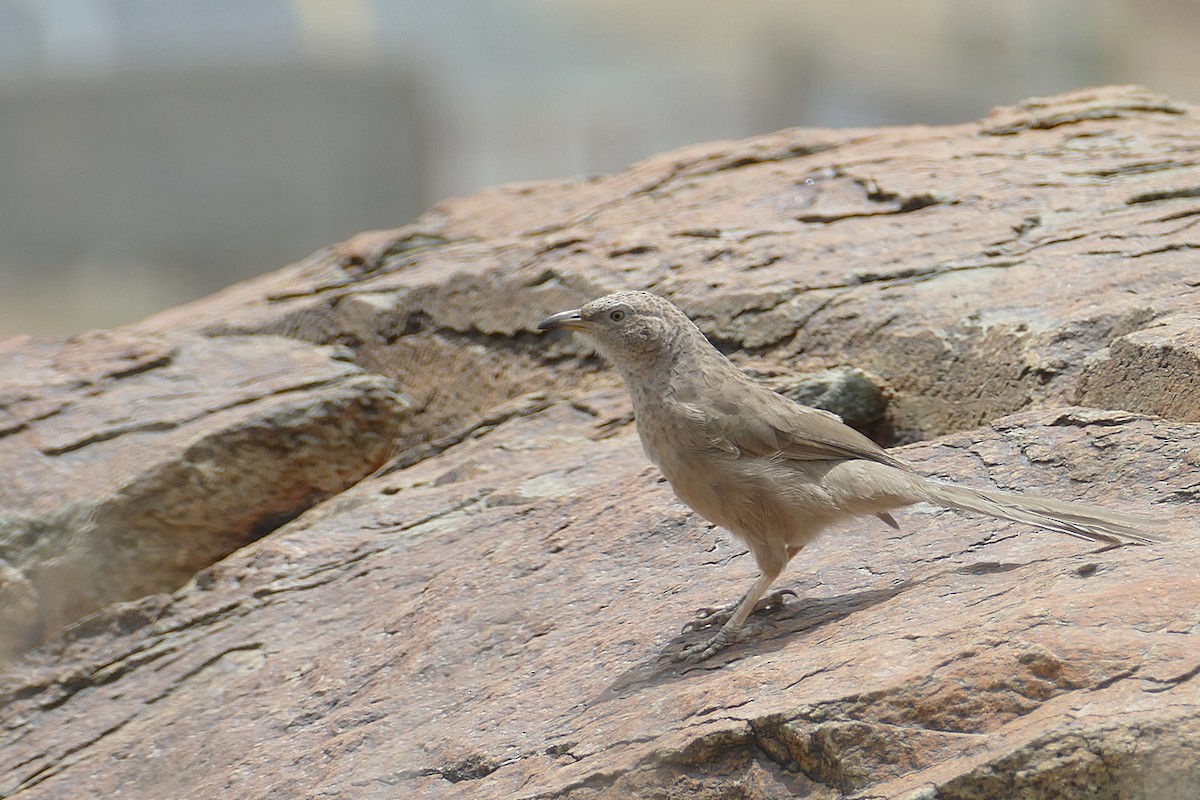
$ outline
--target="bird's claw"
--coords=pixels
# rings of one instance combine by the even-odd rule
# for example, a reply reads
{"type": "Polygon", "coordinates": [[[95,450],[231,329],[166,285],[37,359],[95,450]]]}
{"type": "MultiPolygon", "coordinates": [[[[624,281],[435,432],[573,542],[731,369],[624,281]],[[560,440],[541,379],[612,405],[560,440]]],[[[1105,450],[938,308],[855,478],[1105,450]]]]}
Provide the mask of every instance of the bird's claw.
{"type": "MultiPolygon", "coordinates": [[[[681,633],[702,630],[722,624],[728,621],[737,608],[737,604],[709,607],[703,607],[695,611],[696,618],[686,623],[681,629],[681,633]]],[[[757,613],[774,610],[783,606],[786,596],[798,597],[795,591],[788,589],[780,589],[761,599],[755,606],[751,613],[757,613]]]]}
{"type": "Polygon", "coordinates": [[[781,589],[772,593],[761,600],[756,605],[753,613],[770,610],[774,610],[781,607],[785,604],[784,598],[790,596],[794,598],[798,598],[798,594],[794,591],[790,589],[781,589]]]}
{"type": "Polygon", "coordinates": [[[692,631],[701,630],[723,624],[732,616],[735,606],[717,606],[715,607],[703,607],[693,612],[696,618],[686,623],[681,629],[681,633],[686,633],[692,631]]]}
{"type": "Polygon", "coordinates": [[[687,646],[671,656],[672,660],[678,663],[685,663],[694,664],[707,659],[728,645],[745,638],[748,634],[746,630],[742,628],[734,629],[722,628],[716,635],[705,641],[687,646]]]}
{"type": "Polygon", "coordinates": [[[693,664],[704,660],[715,654],[719,648],[713,639],[700,644],[692,645],[684,648],[671,656],[672,661],[678,663],[693,664]]]}

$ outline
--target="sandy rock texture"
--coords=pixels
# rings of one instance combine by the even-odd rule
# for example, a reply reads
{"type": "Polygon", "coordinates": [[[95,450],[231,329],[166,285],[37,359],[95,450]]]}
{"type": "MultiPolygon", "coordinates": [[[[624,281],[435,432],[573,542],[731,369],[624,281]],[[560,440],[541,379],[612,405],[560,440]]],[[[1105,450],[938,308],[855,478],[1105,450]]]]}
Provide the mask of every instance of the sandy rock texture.
{"type": "Polygon", "coordinates": [[[834,131],[802,129],[681,149],[600,179],[500,187],[443,203],[404,229],[366,233],[306,261],[120,330],[59,341],[0,342],[0,625],[9,660],[0,670],[0,797],[691,798],[1148,798],[1200,797],[1200,324],[1200,112],[1137,87],[1109,87],[1023,102],[963,126],[834,131]],[[619,379],[574,339],[533,332],[545,315],[617,288],[649,288],[671,297],[743,368],[795,397],[869,393],[867,427],[927,475],[1104,504],[1171,517],[1169,545],[1102,550],[1064,536],[918,506],[898,516],[899,532],[868,519],[830,533],[799,556],[780,581],[799,596],[752,621],[750,639],[695,667],[673,664],[669,653],[707,632],[678,632],[695,607],[735,599],[756,572],[739,543],[681,506],[643,457],[619,379]],[[805,386],[804,373],[842,376],[805,386]]]}
{"type": "Polygon", "coordinates": [[[201,569],[356,482],[384,462],[406,404],[391,380],[338,359],[339,353],[276,337],[202,337],[184,331],[144,335],[131,332],[91,333],[65,342],[13,340],[0,344],[0,459],[6,476],[0,489],[0,660],[57,634],[65,625],[112,602],[177,588],[201,569]]]}

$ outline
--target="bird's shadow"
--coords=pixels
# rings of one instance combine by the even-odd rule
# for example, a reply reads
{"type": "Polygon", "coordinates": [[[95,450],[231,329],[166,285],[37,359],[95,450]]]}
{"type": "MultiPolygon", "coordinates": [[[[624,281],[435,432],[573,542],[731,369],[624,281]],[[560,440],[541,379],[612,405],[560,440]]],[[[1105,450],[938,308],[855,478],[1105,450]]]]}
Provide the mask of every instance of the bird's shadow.
{"type": "Polygon", "coordinates": [[[751,654],[776,651],[783,648],[793,636],[814,631],[823,626],[895,597],[907,588],[911,581],[903,581],[890,587],[817,598],[796,597],[776,609],[755,613],[746,623],[746,637],[698,664],[673,660],[673,656],[687,645],[714,635],[717,627],[679,633],[654,657],[633,666],[617,677],[593,702],[605,702],[634,694],[647,686],[663,685],[694,676],[696,672],[720,669],[751,654]]]}
{"type": "Polygon", "coordinates": [[[624,672],[588,704],[592,705],[630,696],[645,688],[693,678],[698,672],[719,670],[748,656],[778,651],[786,647],[793,637],[818,631],[822,626],[839,621],[853,614],[890,600],[907,590],[947,574],[983,574],[1005,572],[1025,566],[1020,563],[976,562],[917,578],[900,580],[887,587],[816,598],[799,597],[771,610],[755,613],[747,623],[747,636],[704,661],[692,663],[672,659],[685,646],[716,634],[716,628],[682,632],[674,637],[655,657],[642,661],[624,672]]]}

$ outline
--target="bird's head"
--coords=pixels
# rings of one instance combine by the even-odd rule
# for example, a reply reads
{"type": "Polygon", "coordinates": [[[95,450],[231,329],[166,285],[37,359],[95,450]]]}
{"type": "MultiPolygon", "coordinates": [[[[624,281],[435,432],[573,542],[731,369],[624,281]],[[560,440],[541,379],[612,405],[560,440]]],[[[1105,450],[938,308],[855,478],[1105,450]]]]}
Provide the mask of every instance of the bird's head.
{"type": "Polygon", "coordinates": [[[665,299],[644,291],[621,291],[598,298],[579,308],[557,313],[538,324],[538,330],[573,330],[582,334],[615,366],[624,373],[641,369],[661,367],[664,361],[671,358],[681,337],[699,337],[700,341],[706,341],[690,319],[665,299]]]}

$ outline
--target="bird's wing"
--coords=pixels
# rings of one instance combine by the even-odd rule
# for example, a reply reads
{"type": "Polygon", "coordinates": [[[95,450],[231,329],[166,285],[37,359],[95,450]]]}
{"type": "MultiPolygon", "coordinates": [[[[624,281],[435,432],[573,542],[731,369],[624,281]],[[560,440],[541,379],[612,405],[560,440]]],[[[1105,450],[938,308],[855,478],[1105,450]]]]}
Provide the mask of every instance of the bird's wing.
{"type": "Polygon", "coordinates": [[[736,386],[728,386],[720,399],[705,409],[706,435],[715,446],[739,456],[774,457],[792,460],[862,459],[876,461],[909,471],[909,467],[862,434],[846,425],[835,414],[801,405],[762,386],[741,382],[736,386]]]}

